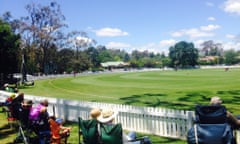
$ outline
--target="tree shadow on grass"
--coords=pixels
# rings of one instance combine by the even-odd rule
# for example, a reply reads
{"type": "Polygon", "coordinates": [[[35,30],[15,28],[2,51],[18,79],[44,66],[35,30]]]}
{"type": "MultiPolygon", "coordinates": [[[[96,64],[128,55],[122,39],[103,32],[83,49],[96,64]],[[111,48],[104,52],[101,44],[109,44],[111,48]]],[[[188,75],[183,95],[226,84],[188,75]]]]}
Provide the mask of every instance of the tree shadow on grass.
{"type": "Polygon", "coordinates": [[[181,108],[186,106],[185,104],[173,102],[167,101],[163,98],[168,96],[165,94],[159,94],[145,93],[147,94],[139,95],[133,95],[128,97],[120,98],[121,102],[122,100],[124,104],[131,105],[138,105],[150,107],[164,107],[168,108],[181,107],[181,108]],[[162,97],[161,99],[159,98],[162,97]]]}
{"type": "Polygon", "coordinates": [[[217,91],[217,94],[221,95],[224,94],[237,95],[239,95],[240,97],[240,90],[232,90],[230,91],[217,91]]]}
{"type": "MultiPolygon", "coordinates": [[[[124,104],[133,105],[138,105],[152,107],[162,107],[174,109],[189,110],[191,110],[195,108],[195,105],[199,104],[199,102],[204,102],[208,103],[210,99],[207,95],[209,93],[205,92],[190,92],[192,93],[188,93],[179,98],[174,101],[168,101],[168,97],[170,97],[166,94],[159,93],[159,94],[148,93],[140,95],[133,95],[128,97],[120,98],[121,102],[122,100],[124,104]]],[[[178,94],[184,92],[179,91],[178,94]]]]}
{"type": "MultiPolygon", "coordinates": [[[[209,102],[214,93],[212,93],[208,91],[192,92],[186,93],[180,91],[176,93],[179,94],[183,94],[182,96],[178,98],[174,101],[169,101],[168,97],[170,96],[169,95],[162,93],[148,93],[137,95],[132,95],[127,97],[121,98],[120,97],[120,101],[124,104],[131,105],[143,106],[152,107],[163,107],[173,109],[190,110],[194,110],[196,105],[201,104],[209,104],[209,102]]],[[[224,97],[224,102],[226,103],[230,103],[235,105],[240,104],[240,90],[233,90],[231,91],[218,91],[216,95],[219,95],[221,98],[221,95],[231,95],[231,97],[224,97]]]]}
{"type": "Polygon", "coordinates": [[[141,100],[145,98],[143,97],[154,97],[163,96],[167,96],[164,94],[157,94],[145,93],[147,94],[137,95],[133,95],[128,97],[120,98],[120,100],[125,101],[124,104],[129,104],[129,105],[137,103],[142,104],[143,104],[145,103],[141,100]]]}
{"type": "Polygon", "coordinates": [[[7,124],[5,124],[1,126],[0,129],[0,142],[1,140],[1,139],[5,139],[11,135],[16,134],[17,130],[16,128],[9,128],[11,127],[7,124]]]}

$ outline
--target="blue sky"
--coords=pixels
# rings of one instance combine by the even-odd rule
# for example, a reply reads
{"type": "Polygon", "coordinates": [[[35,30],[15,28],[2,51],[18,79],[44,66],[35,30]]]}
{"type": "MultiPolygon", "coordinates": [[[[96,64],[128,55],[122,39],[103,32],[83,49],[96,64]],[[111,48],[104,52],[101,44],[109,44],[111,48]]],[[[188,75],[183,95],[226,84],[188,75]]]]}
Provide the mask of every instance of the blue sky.
{"type": "MultiPolygon", "coordinates": [[[[87,32],[88,36],[96,40],[98,45],[104,45],[108,48],[114,48],[123,49],[129,52],[133,50],[146,50],[154,52],[163,52],[168,53],[169,47],[180,41],[194,42],[195,47],[200,47],[201,43],[207,40],[212,40],[216,43],[222,43],[225,50],[233,48],[233,49],[240,50],[240,31],[239,27],[240,23],[240,0],[158,0],[58,0],[57,3],[59,3],[63,14],[65,15],[66,19],[65,23],[68,24],[68,31],[77,30],[87,32]]],[[[0,15],[9,10],[15,19],[27,15],[25,5],[31,2],[39,3],[43,5],[49,4],[51,0],[0,0],[0,15]]]]}

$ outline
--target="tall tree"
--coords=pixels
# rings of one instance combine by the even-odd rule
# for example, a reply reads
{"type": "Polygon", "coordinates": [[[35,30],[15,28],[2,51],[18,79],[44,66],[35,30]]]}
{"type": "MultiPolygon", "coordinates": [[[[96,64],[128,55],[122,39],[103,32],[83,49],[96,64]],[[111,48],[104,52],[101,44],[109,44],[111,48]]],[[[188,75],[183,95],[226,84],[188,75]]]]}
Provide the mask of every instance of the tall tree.
{"type": "Polygon", "coordinates": [[[21,54],[19,46],[20,42],[20,37],[19,35],[15,35],[12,30],[10,25],[2,20],[1,18],[0,21],[0,64],[1,68],[0,70],[1,78],[2,80],[6,78],[8,74],[10,74],[15,73],[20,71],[21,54]]]}
{"type": "Polygon", "coordinates": [[[239,63],[238,58],[238,53],[233,49],[232,49],[225,51],[225,55],[224,53],[225,59],[225,64],[229,65],[236,64],[238,61],[239,63]]]}
{"type": "Polygon", "coordinates": [[[175,45],[170,47],[169,50],[169,56],[171,60],[172,64],[172,66],[184,68],[185,67],[190,67],[188,66],[195,67],[193,66],[197,65],[198,54],[198,50],[195,48],[193,43],[188,43],[184,41],[182,41],[175,44],[175,45]]]}
{"type": "Polygon", "coordinates": [[[100,64],[99,53],[97,49],[93,47],[89,47],[87,50],[87,53],[89,57],[90,61],[91,62],[93,67],[96,68],[100,66],[100,64]]]}
{"type": "Polygon", "coordinates": [[[49,53],[52,45],[57,45],[57,42],[62,40],[62,34],[61,29],[66,26],[63,22],[65,18],[61,11],[60,6],[55,2],[51,2],[49,6],[44,6],[33,3],[26,5],[26,9],[29,15],[25,17],[21,18],[21,23],[19,28],[19,32],[20,32],[23,39],[24,45],[26,50],[29,57],[35,60],[36,65],[38,65],[40,71],[45,73],[47,72],[47,68],[49,65],[51,61],[49,57],[49,53]]]}
{"type": "Polygon", "coordinates": [[[61,49],[57,54],[58,59],[57,62],[58,68],[57,66],[57,71],[60,73],[68,72],[72,72],[73,70],[73,68],[71,64],[72,64],[71,62],[73,58],[72,56],[74,55],[74,50],[65,48],[66,49],[61,49]]]}
{"type": "Polygon", "coordinates": [[[203,53],[203,56],[222,56],[223,54],[223,47],[221,43],[214,43],[214,41],[210,40],[208,41],[206,41],[201,44],[202,48],[200,51],[203,53]]]}

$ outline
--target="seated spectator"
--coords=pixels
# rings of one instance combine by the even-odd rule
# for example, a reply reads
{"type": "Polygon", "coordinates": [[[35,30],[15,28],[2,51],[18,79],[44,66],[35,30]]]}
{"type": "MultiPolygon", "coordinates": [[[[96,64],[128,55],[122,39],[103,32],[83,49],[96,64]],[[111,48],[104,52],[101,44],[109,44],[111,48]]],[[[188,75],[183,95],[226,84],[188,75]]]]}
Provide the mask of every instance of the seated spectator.
{"type": "Polygon", "coordinates": [[[28,126],[29,122],[29,114],[33,104],[33,101],[31,100],[25,100],[22,104],[22,106],[20,110],[19,111],[19,119],[23,127],[24,128],[28,126]]]}
{"type": "Polygon", "coordinates": [[[60,144],[62,138],[67,138],[70,134],[70,132],[71,128],[69,127],[64,127],[63,124],[63,120],[59,118],[56,119],[55,116],[51,116],[49,119],[50,127],[52,136],[51,137],[51,141],[57,144],[60,144]]]}
{"type": "Polygon", "coordinates": [[[95,119],[101,115],[101,109],[97,108],[93,108],[92,110],[91,108],[90,115],[90,119],[95,119]]]}
{"type": "MultiPolygon", "coordinates": [[[[114,125],[114,120],[118,113],[117,111],[113,111],[112,109],[104,109],[101,111],[101,115],[97,117],[97,120],[101,123],[109,125],[114,125]]],[[[136,138],[136,133],[134,132],[130,132],[128,135],[123,132],[122,134],[122,138],[123,144],[139,144],[142,142],[140,141],[134,141],[136,138]],[[132,142],[129,141],[132,141],[132,142]]],[[[151,141],[147,138],[149,137],[145,137],[144,139],[144,143],[147,144],[151,144],[151,141]]]]}
{"type": "Polygon", "coordinates": [[[9,98],[8,96],[5,102],[6,107],[7,106],[11,104],[13,100],[16,96],[15,93],[13,93],[9,95],[9,98]]]}
{"type": "Polygon", "coordinates": [[[30,128],[35,132],[35,134],[39,136],[40,143],[44,143],[44,141],[49,139],[50,141],[50,126],[48,121],[49,119],[49,115],[47,111],[48,101],[48,100],[44,99],[41,103],[36,106],[31,108],[29,115],[30,128]]]}
{"type": "MultiPolygon", "coordinates": [[[[240,120],[235,117],[231,112],[227,111],[227,119],[230,125],[234,128],[240,128],[240,120]]],[[[215,96],[211,98],[210,105],[222,105],[223,102],[220,97],[216,96],[215,96]]]]}
{"type": "MultiPolygon", "coordinates": [[[[21,108],[19,108],[19,119],[21,126],[22,130],[24,130],[24,131],[28,129],[29,127],[29,117],[30,109],[31,109],[33,104],[32,100],[27,100],[26,102],[26,99],[23,103],[22,101],[21,108]]],[[[19,130],[19,132],[17,136],[14,140],[14,144],[15,143],[23,142],[23,138],[24,140],[23,136],[19,130]]]]}
{"type": "Polygon", "coordinates": [[[9,87],[9,84],[7,82],[5,85],[4,83],[3,89],[8,92],[15,92],[13,88],[9,87]]]}
{"type": "Polygon", "coordinates": [[[49,100],[44,99],[46,100],[41,101],[40,104],[39,104],[35,107],[32,108],[29,115],[29,119],[32,121],[38,121],[39,119],[40,112],[41,113],[49,114],[47,113],[48,101],[49,100]]]}

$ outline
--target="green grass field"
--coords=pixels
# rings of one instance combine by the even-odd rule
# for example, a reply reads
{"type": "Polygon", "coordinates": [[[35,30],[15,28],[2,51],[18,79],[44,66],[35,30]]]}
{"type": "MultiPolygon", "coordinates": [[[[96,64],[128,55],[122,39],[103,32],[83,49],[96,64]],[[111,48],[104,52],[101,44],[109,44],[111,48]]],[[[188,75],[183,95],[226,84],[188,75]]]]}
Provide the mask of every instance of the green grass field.
{"type": "Polygon", "coordinates": [[[163,71],[141,72],[117,73],[89,75],[56,79],[40,80],[36,82],[34,87],[28,87],[20,90],[27,94],[76,100],[94,101],[101,102],[124,104],[141,106],[160,107],[164,107],[176,109],[185,109],[192,110],[196,104],[207,104],[212,96],[217,95],[221,97],[228,108],[232,111],[237,113],[238,109],[240,94],[240,69],[231,69],[226,72],[222,69],[200,69],[196,70],[163,71]]]}
{"type": "MultiPolygon", "coordinates": [[[[55,79],[41,80],[36,81],[34,87],[27,87],[19,90],[27,94],[49,97],[54,97],[75,100],[80,100],[124,104],[140,106],[163,107],[178,109],[183,109],[194,110],[194,106],[197,104],[208,104],[211,97],[217,95],[223,99],[224,103],[228,109],[236,114],[240,113],[238,109],[240,101],[239,102],[240,94],[240,69],[231,69],[226,72],[222,69],[199,69],[197,70],[162,71],[142,72],[116,73],[87,75],[81,76],[55,79]]],[[[3,132],[6,124],[6,120],[0,119],[0,141],[7,143],[11,142],[10,140],[14,138],[12,131],[3,132]]],[[[164,138],[150,135],[150,137],[153,141],[154,144],[184,144],[184,141],[164,138]]],[[[78,143],[77,127],[76,123],[67,123],[74,128],[70,135],[69,143],[74,144],[78,143]]]]}

